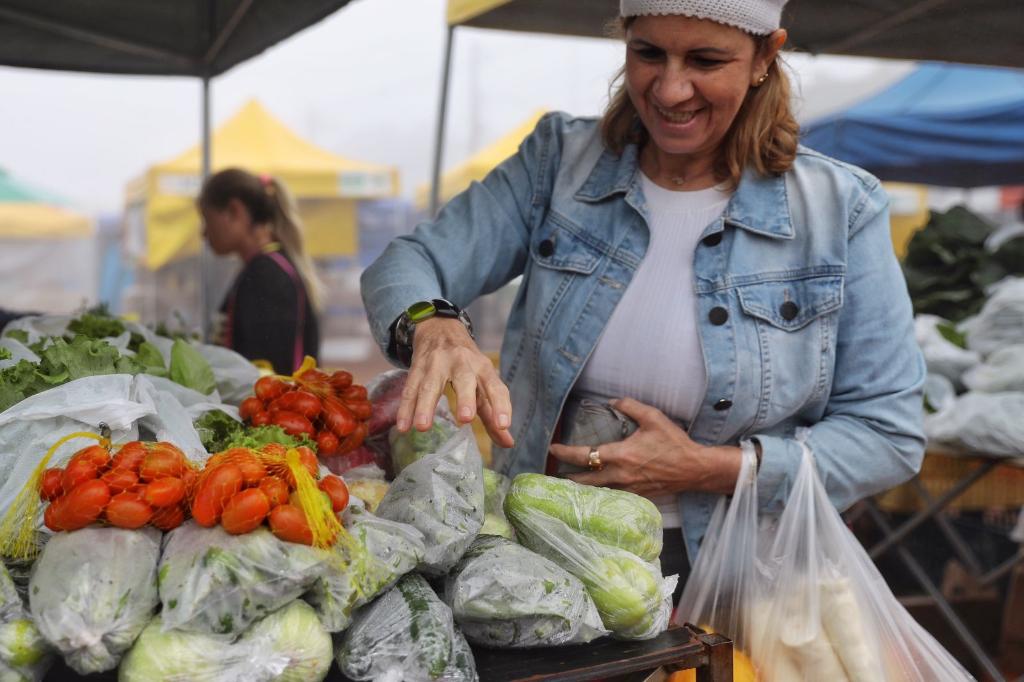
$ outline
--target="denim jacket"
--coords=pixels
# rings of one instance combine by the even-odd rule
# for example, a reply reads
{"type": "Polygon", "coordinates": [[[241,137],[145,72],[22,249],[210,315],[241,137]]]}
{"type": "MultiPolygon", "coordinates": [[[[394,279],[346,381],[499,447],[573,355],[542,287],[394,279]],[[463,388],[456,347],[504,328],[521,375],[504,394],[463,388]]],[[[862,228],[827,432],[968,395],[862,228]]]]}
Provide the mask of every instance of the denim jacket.
{"type": "MultiPolygon", "coordinates": [[[[921,466],[924,441],[921,424],[924,363],[914,338],[911,303],[891,245],[887,195],[877,179],[861,170],[801,147],[791,171],[768,178],[749,171],[742,179],[720,219],[707,226],[694,258],[699,331],[707,374],[706,393],[688,435],[702,444],[731,444],[756,436],[764,452],[758,480],[761,507],[777,511],[785,502],[801,459],[795,429],[810,427],[808,442],[829,495],[838,509],[911,478],[921,466]]],[[[390,325],[411,302],[443,296],[461,307],[523,275],[507,326],[501,354],[501,373],[512,394],[514,449],[495,451],[495,467],[509,474],[544,470],[546,453],[565,401],[648,247],[647,207],[639,178],[637,147],[629,145],[620,157],[603,147],[597,121],[549,113],[510,159],[447,204],[435,221],[419,225],[411,235],[397,238],[362,276],[362,293],[373,335],[386,353],[390,325]]],[[[684,538],[693,560],[719,495],[685,492],[679,496],[684,538]]]]}

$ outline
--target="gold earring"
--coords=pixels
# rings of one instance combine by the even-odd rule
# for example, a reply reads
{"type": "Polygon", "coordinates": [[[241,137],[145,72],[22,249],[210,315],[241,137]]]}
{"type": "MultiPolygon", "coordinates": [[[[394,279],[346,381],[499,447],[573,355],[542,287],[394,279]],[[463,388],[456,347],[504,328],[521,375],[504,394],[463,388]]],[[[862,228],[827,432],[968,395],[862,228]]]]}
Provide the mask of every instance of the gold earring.
{"type": "Polygon", "coordinates": [[[755,87],[761,85],[766,81],[768,77],[768,73],[767,72],[760,76],[756,82],[755,87]]]}

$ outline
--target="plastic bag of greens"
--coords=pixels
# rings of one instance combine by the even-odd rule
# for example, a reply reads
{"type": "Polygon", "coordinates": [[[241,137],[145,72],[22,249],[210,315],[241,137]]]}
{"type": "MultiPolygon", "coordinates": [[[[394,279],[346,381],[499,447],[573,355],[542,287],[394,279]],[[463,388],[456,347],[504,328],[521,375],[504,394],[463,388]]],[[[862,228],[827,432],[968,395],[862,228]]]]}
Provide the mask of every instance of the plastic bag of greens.
{"type": "Polygon", "coordinates": [[[654,561],[660,557],[663,542],[662,517],[656,505],[648,499],[625,491],[579,484],[571,480],[536,474],[521,474],[514,479],[505,499],[504,508],[510,519],[513,513],[529,509],[535,510],[566,523],[570,528],[604,544],[621,548],[638,556],[645,561],[654,561]]]}
{"type": "Polygon", "coordinates": [[[818,477],[811,452],[805,446],[800,466],[782,516],[758,516],[756,462],[752,452],[745,455],[733,497],[720,500],[677,611],[677,623],[694,622],[732,638],[738,651],[748,654],[761,679],[784,682],[808,680],[852,681],[947,682],[973,679],[910,615],[891,593],[880,573],[834,507],[818,477]]]}
{"type": "Polygon", "coordinates": [[[389,442],[391,457],[392,471],[395,476],[399,475],[406,467],[427,455],[438,452],[444,444],[458,433],[459,427],[446,419],[436,416],[432,425],[427,431],[420,431],[414,428],[404,433],[399,432],[397,427],[392,427],[389,432],[389,442]]]}
{"type": "Polygon", "coordinates": [[[38,363],[41,359],[24,344],[13,338],[3,336],[0,340],[0,369],[2,369],[16,364],[21,360],[26,360],[32,363],[38,363]]]}
{"type": "Polygon", "coordinates": [[[129,530],[110,527],[88,527],[74,532],[57,533],[46,545],[35,565],[29,586],[30,612],[40,632],[63,656],[68,665],[82,675],[114,669],[123,654],[150,620],[158,602],[156,579],[160,548],[160,532],[152,528],[129,530]]]}
{"type": "Polygon", "coordinates": [[[650,639],[665,631],[671,612],[671,598],[678,576],[663,578],[657,566],[647,562],[631,552],[599,542],[573,529],[563,521],[536,508],[520,504],[512,504],[515,482],[512,491],[506,499],[505,509],[522,545],[550,560],[581,580],[594,602],[604,625],[616,638],[630,640],[650,639]]]}
{"type": "Polygon", "coordinates": [[[411,464],[394,480],[377,508],[377,516],[416,527],[425,537],[426,555],[419,569],[430,576],[442,576],[455,565],[478,533],[483,523],[484,509],[483,468],[478,448],[471,428],[464,427],[436,453],[428,455],[411,464]]]}
{"type": "Polygon", "coordinates": [[[514,539],[514,530],[505,515],[503,508],[504,498],[511,484],[511,479],[488,468],[484,468],[483,473],[485,504],[485,511],[484,522],[480,531],[480,535],[496,535],[510,539],[514,539]]]}
{"type": "Polygon", "coordinates": [[[940,446],[955,453],[983,452],[990,455],[1012,458],[1019,457],[1024,448],[1024,423],[1019,416],[1024,413],[1024,392],[1008,392],[994,393],[968,392],[957,397],[948,407],[933,414],[926,414],[924,420],[924,430],[930,444],[940,446]]]}
{"type": "Polygon", "coordinates": [[[43,678],[52,663],[52,657],[50,648],[25,610],[15,587],[2,562],[0,562],[0,679],[4,682],[37,682],[43,678]]]}
{"type": "Polygon", "coordinates": [[[1024,329],[1024,278],[1006,278],[994,286],[991,295],[977,315],[963,323],[968,348],[986,356],[1003,347],[1020,343],[1021,339],[1021,329],[1024,329]]]}
{"type": "Polygon", "coordinates": [[[445,579],[445,601],[452,609],[456,623],[472,643],[498,648],[550,646],[585,643],[607,634],[593,602],[581,581],[552,562],[505,538],[481,535],[473,543],[460,562],[445,579]]]}
{"type": "Polygon", "coordinates": [[[916,340],[922,351],[929,372],[945,376],[957,386],[961,386],[960,380],[963,373],[981,361],[981,355],[977,352],[963,347],[964,339],[953,323],[934,315],[920,314],[915,316],[914,327],[916,340]]]}
{"type": "Polygon", "coordinates": [[[350,505],[345,512],[344,524],[355,543],[353,547],[336,546],[333,551],[339,554],[337,560],[325,560],[323,571],[304,598],[316,608],[326,629],[330,632],[340,632],[350,624],[354,610],[393,586],[399,578],[412,570],[420,563],[425,553],[423,535],[413,526],[380,518],[356,505],[350,505]]]}
{"type": "Polygon", "coordinates": [[[322,626],[313,610],[303,602],[295,601],[257,622],[234,643],[217,637],[180,631],[165,631],[158,616],[146,628],[123,660],[119,673],[119,682],[176,682],[183,679],[192,682],[318,682],[324,680],[331,666],[333,653],[330,636],[322,626]]]}
{"type": "Polygon", "coordinates": [[[1008,391],[1024,392],[1024,343],[1002,347],[989,355],[984,362],[969,369],[962,377],[963,383],[969,390],[993,393],[1008,391]]]}
{"type": "Polygon", "coordinates": [[[307,546],[281,541],[264,527],[243,535],[230,535],[219,526],[211,528],[200,527],[193,521],[189,521],[166,535],[159,571],[159,587],[163,625],[167,628],[235,638],[253,623],[296,599],[313,585],[323,569],[326,553],[307,546]]]}
{"type": "Polygon", "coordinates": [[[374,602],[359,611],[352,626],[342,635],[336,647],[336,658],[342,673],[352,680],[387,680],[391,682],[429,682],[437,680],[476,680],[475,665],[468,647],[459,642],[451,611],[437,596],[421,576],[409,573],[398,584],[374,602]]]}

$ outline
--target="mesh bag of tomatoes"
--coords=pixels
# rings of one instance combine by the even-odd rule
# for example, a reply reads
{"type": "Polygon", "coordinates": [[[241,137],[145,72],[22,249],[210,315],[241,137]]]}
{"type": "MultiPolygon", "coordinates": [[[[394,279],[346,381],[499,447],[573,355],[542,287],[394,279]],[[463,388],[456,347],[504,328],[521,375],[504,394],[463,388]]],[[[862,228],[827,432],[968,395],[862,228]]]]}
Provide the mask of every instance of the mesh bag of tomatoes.
{"type": "Polygon", "coordinates": [[[266,522],[273,534],[283,541],[323,547],[331,546],[345,533],[336,515],[348,506],[349,494],[344,480],[330,474],[318,480],[319,466],[316,454],[308,447],[288,448],[279,444],[269,444],[258,450],[238,447],[213,455],[208,461],[199,476],[190,499],[190,510],[195,522],[204,527],[213,527],[219,523],[226,532],[233,534],[250,533],[266,522]]]}
{"type": "Polygon", "coordinates": [[[330,375],[317,369],[310,357],[290,379],[273,376],[261,377],[254,386],[255,395],[246,398],[240,405],[240,417],[252,426],[276,425],[292,436],[304,435],[315,440],[319,456],[344,454],[360,447],[368,433],[368,424],[372,411],[366,388],[353,382],[352,375],[346,371],[337,371],[330,375]]]}
{"type": "Polygon", "coordinates": [[[44,512],[44,525],[56,532],[77,530],[98,522],[126,529],[136,529],[148,524],[166,532],[182,524],[186,517],[188,492],[198,475],[182,451],[171,443],[132,441],[115,449],[106,443],[88,446],[77,451],[65,466],[45,469],[39,482],[39,498],[48,504],[44,512]]]}

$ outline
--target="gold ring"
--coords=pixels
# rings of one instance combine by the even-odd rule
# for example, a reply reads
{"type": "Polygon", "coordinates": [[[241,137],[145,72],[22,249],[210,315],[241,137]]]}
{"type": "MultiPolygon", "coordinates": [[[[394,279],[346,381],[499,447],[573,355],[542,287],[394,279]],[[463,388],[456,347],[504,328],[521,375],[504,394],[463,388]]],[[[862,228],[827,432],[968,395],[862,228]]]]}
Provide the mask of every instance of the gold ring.
{"type": "Polygon", "coordinates": [[[603,470],[604,466],[601,460],[599,452],[597,448],[591,448],[588,454],[588,460],[587,464],[589,469],[593,471],[598,471],[603,470]]]}

